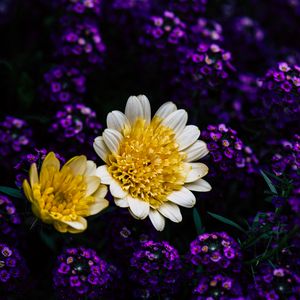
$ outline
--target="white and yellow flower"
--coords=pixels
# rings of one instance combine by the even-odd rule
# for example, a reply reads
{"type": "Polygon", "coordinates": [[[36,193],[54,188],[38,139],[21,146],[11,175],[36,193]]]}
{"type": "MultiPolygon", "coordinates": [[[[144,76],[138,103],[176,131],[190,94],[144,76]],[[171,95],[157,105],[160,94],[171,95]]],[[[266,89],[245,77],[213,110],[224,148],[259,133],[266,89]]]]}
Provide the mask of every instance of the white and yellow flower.
{"type": "Polygon", "coordinates": [[[53,152],[50,152],[43,161],[39,175],[35,162],[31,166],[29,176],[29,182],[25,179],[22,187],[27,198],[31,203],[33,213],[44,222],[49,224],[53,224],[58,231],[63,232],[78,233],[84,231],[87,227],[87,222],[85,217],[96,214],[108,206],[108,201],[104,198],[107,193],[107,186],[100,184],[100,179],[96,173],[96,166],[93,161],[87,160],[85,156],[77,156],[71,159],[60,169],[60,163],[53,152]]]}
{"type": "Polygon", "coordinates": [[[143,219],[148,216],[156,229],[162,231],[165,225],[165,217],[174,222],[179,222],[183,219],[178,205],[189,208],[195,206],[196,198],[191,191],[204,192],[211,190],[209,183],[202,179],[208,172],[207,166],[203,163],[195,162],[208,154],[207,145],[199,139],[200,131],[196,126],[190,125],[186,126],[188,117],[186,111],[182,109],[178,110],[175,104],[171,102],[167,102],[159,108],[152,120],[149,100],[144,96],[132,97],[128,99],[125,110],[125,114],[119,111],[113,111],[107,115],[107,127],[104,131],[102,136],[97,137],[94,142],[94,150],[106,164],[98,168],[97,171],[102,183],[109,185],[111,193],[117,206],[127,208],[136,219],[143,219]]]}

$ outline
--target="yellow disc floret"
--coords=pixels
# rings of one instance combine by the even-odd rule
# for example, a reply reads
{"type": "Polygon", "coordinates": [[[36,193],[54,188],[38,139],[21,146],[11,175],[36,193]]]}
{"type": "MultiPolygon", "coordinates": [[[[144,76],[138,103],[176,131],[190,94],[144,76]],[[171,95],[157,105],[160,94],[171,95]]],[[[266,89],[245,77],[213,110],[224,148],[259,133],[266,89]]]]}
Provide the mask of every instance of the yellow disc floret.
{"type": "Polygon", "coordinates": [[[108,158],[108,171],[112,176],[121,186],[123,190],[128,192],[132,197],[140,199],[149,203],[151,207],[157,208],[166,201],[167,195],[182,188],[185,179],[184,162],[185,155],[178,150],[178,145],[175,139],[175,132],[171,129],[161,124],[161,120],[155,116],[149,125],[145,120],[138,118],[132,127],[123,129],[124,138],[121,142],[117,153],[110,154],[108,158]]]}

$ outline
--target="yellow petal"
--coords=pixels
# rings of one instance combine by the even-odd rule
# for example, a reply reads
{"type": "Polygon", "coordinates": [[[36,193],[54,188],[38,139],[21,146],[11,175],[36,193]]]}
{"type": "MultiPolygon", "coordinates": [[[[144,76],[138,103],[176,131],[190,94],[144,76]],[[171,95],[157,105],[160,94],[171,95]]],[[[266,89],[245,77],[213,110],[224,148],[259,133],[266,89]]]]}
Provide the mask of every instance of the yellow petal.
{"type": "Polygon", "coordinates": [[[66,233],[67,231],[68,225],[63,223],[59,221],[55,221],[57,222],[53,222],[55,223],[53,224],[56,230],[62,233],[66,233]]]}
{"type": "Polygon", "coordinates": [[[86,156],[82,155],[80,156],[76,156],[69,160],[64,166],[64,168],[67,167],[69,167],[72,171],[74,175],[82,175],[85,173],[87,166],[87,161],[86,156]]]}
{"type": "Polygon", "coordinates": [[[98,199],[98,201],[91,205],[90,208],[90,215],[94,215],[98,213],[107,207],[108,207],[109,203],[106,199],[98,199]]]}
{"type": "Polygon", "coordinates": [[[86,178],[87,189],[86,192],[86,196],[89,196],[93,194],[99,188],[100,184],[100,178],[96,176],[90,176],[86,178]]]}
{"type": "Polygon", "coordinates": [[[32,188],[35,185],[33,184],[39,183],[38,173],[36,164],[34,163],[32,163],[29,172],[30,184],[32,188]]]}
{"type": "Polygon", "coordinates": [[[101,184],[93,195],[93,198],[94,196],[96,203],[98,199],[103,199],[107,194],[108,189],[106,185],[103,185],[101,184]]]}
{"type": "Polygon", "coordinates": [[[35,201],[33,199],[33,194],[30,186],[27,180],[25,179],[22,186],[23,188],[24,193],[27,199],[31,202],[35,201]]]}
{"type": "Polygon", "coordinates": [[[55,172],[58,172],[60,168],[60,163],[58,159],[56,157],[54,152],[50,152],[45,158],[42,164],[41,171],[42,173],[43,169],[50,167],[53,167],[55,172]]]}

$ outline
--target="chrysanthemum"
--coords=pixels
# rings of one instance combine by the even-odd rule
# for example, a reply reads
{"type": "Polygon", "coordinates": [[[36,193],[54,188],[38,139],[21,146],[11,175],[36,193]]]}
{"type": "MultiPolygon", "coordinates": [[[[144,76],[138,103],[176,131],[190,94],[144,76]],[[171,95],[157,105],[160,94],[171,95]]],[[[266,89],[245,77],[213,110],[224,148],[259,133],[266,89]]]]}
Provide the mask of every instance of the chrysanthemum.
{"type": "Polygon", "coordinates": [[[23,189],[27,199],[32,203],[32,212],[44,222],[49,224],[53,224],[58,231],[63,232],[78,233],[84,231],[87,227],[87,222],[85,217],[96,214],[108,206],[108,201],[104,198],[107,192],[106,186],[100,183],[100,179],[96,174],[96,166],[94,162],[87,160],[85,156],[77,156],[70,159],[60,170],[60,163],[53,152],[50,152],[43,161],[39,175],[36,163],[32,164],[29,173],[29,183],[26,179],[23,184],[23,189]]]}
{"type": "Polygon", "coordinates": [[[186,126],[188,116],[185,110],[178,110],[174,103],[168,102],[162,105],[151,121],[151,110],[149,100],[144,96],[132,97],[128,99],[125,110],[125,114],[119,111],[113,111],[107,115],[107,127],[102,136],[97,137],[94,142],[94,149],[106,164],[96,170],[103,184],[108,184],[117,206],[128,208],[132,215],[139,219],[144,219],[148,216],[156,229],[160,231],[164,229],[165,221],[164,216],[174,222],[179,222],[183,219],[178,205],[189,208],[194,206],[196,200],[194,195],[191,191],[207,192],[212,188],[202,177],[209,173],[206,165],[194,162],[206,155],[208,151],[205,143],[199,139],[200,131],[196,126],[190,125],[186,126]]]}

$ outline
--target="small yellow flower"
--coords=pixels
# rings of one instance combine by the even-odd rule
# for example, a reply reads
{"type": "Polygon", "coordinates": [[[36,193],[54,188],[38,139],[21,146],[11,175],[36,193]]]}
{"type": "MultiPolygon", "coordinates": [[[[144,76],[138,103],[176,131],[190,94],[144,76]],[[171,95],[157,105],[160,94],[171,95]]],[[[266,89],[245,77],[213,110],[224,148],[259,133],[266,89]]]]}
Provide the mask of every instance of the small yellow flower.
{"type": "Polygon", "coordinates": [[[87,222],[85,217],[96,214],[108,206],[108,201],[104,198],[107,193],[107,186],[100,184],[100,179],[96,174],[96,166],[93,161],[87,160],[85,156],[77,156],[71,159],[60,169],[60,163],[53,152],[47,155],[42,164],[41,169],[39,174],[35,163],[31,165],[29,173],[29,183],[25,179],[22,187],[27,198],[31,203],[33,213],[45,223],[52,224],[60,232],[78,233],[84,231],[87,227],[87,222]]]}
{"type": "Polygon", "coordinates": [[[107,115],[107,127],[102,136],[96,138],[94,142],[94,148],[96,152],[106,164],[97,169],[97,173],[104,184],[108,184],[117,206],[128,208],[134,218],[143,219],[148,216],[156,229],[162,231],[165,225],[165,217],[175,222],[179,222],[183,219],[178,205],[189,208],[194,206],[196,199],[192,191],[206,192],[212,188],[203,178],[208,172],[206,164],[195,162],[209,153],[206,144],[199,139],[200,131],[196,126],[190,125],[186,126],[188,116],[186,110],[178,109],[174,103],[168,102],[161,106],[152,119],[149,100],[145,96],[129,97],[126,105],[125,114],[119,111],[113,111],[107,115]]]}

